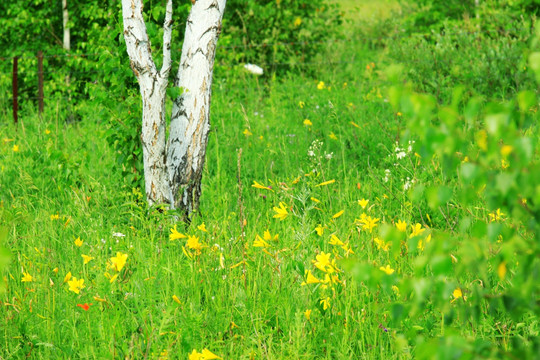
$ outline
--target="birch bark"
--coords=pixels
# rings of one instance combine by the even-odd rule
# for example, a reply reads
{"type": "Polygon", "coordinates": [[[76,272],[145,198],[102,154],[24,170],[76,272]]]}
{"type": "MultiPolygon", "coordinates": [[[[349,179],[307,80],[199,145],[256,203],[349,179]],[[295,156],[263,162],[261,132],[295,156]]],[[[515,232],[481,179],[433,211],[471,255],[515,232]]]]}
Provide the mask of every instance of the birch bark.
{"type": "Polygon", "coordinates": [[[63,47],[65,50],[69,52],[71,47],[70,44],[70,29],[68,26],[69,19],[69,15],[67,5],[67,0],[62,0],[63,22],[63,47]]]}
{"type": "Polygon", "coordinates": [[[122,7],[124,23],[124,36],[132,69],[138,81],[142,100],[142,129],[141,138],[143,149],[143,157],[146,195],[149,205],[156,203],[168,203],[170,192],[167,187],[166,176],[165,150],[166,146],[166,128],[165,107],[166,91],[171,64],[170,44],[172,27],[172,0],[167,0],[166,15],[164,26],[163,65],[159,72],[152,58],[151,47],[142,13],[143,5],[142,0],[122,0],[122,7]]]}
{"type": "Polygon", "coordinates": [[[147,199],[150,205],[157,203],[167,203],[173,208],[181,209],[188,215],[198,208],[201,189],[201,181],[210,125],[209,118],[212,79],[216,47],[220,31],[226,0],[195,0],[188,18],[179,69],[174,84],[182,89],[182,94],[174,101],[168,142],[166,143],[165,99],[169,73],[171,68],[171,55],[170,51],[172,14],[172,0],[168,0],[164,27],[163,66],[159,72],[152,58],[151,48],[142,14],[143,5],[141,0],[122,0],[122,8],[124,20],[124,35],[132,69],[138,81],[142,98],[143,114],[142,139],[145,182],[147,199]]]}
{"type": "Polygon", "coordinates": [[[183,89],[183,93],[174,101],[167,150],[168,180],[171,191],[172,205],[176,208],[184,209],[188,214],[198,208],[201,189],[201,181],[210,126],[209,116],[210,112],[211,89],[216,46],[221,30],[221,26],[226,0],[197,0],[193,6],[187,21],[186,29],[181,58],[175,85],[183,89]]]}

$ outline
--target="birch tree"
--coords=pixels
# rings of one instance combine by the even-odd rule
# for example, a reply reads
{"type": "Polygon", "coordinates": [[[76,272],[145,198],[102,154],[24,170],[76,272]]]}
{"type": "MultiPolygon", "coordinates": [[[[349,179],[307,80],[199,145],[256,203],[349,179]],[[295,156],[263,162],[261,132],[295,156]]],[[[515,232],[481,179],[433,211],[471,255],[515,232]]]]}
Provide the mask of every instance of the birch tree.
{"type": "Polygon", "coordinates": [[[193,5],[187,20],[179,68],[173,84],[181,89],[182,94],[174,100],[168,139],[166,139],[166,120],[165,105],[169,74],[172,68],[171,47],[173,5],[171,0],[167,0],[163,36],[163,58],[162,67],[158,70],[152,56],[151,46],[143,17],[143,0],[122,0],[122,8],[124,23],[124,34],[131,67],[138,81],[142,100],[142,140],[146,197],[149,204],[167,204],[172,208],[180,209],[187,215],[198,208],[201,189],[201,181],[208,139],[211,89],[213,70],[217,41],[221,30],[221,26],[226,0],[192,0],[193,5]]]}
{"type": "Polygon", "coordinates": [[[68,24],[69,20],[69,15],[67,5],[67,0],[62,0],[63,25],[63,47],[68,53],[71,49],[71,42],[70,29],[68,24]]]}

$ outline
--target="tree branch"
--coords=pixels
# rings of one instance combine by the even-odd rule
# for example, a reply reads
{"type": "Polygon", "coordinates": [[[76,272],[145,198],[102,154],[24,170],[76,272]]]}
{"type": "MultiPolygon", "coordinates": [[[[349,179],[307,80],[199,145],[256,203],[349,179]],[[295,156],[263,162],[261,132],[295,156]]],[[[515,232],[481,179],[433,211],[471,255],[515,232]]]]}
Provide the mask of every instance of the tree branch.
{"type": "Polygon", "coordinates": [[[150,42],[148,38],[146,26],[142,15],[143,5],[142,0],[122,0],[122,8],[124,28],[124,36],[129,57],[132,63],[132,67],[137,77],[145,73],[149,73],[152,78],[157,72],[155,64],[152,58],[151,51],[150,42]]]}
{"type": "Polygon", "coordinates": [[[167,79],[172,66],[171,51],[172,24],[172,15],[173,13],[172,0],[168,0],[166,7],[166,12],[164,24],[163,43],[163,63],[160,74],[163,79],[167,79]]]}

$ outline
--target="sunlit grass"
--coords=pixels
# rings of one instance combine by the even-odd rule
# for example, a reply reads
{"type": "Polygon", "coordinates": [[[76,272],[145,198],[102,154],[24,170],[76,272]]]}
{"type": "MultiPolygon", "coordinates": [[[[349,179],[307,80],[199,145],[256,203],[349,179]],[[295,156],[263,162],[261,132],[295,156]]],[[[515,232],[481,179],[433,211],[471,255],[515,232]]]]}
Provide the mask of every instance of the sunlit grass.
{"type": "MultiPolygon", "coordinates": [[[[345,63],[341,68],[321,69],[314,78],[295,76],[277,81],[264,81],[245,73],[215,80],[212,108],[212,126],[203,181],[201,207],[189,225],[179,221],[173,212],[147,208],[142,190],[126,182],[104,137],[105,125],[88,118],[79,123],[66,123],[61,115],[46,113],[42,120],[29,109],[22,113],[23,126],[15,127],[5,118],[0,127],[0,227],[7,230],[6,239],[0,238],[11,251],[11,263],[4,275],[6,290],[0,297],[0,358],[183,358],[266,359],[415,358],[413,339],[432,339],[444,333],[458,332],[463,338],[481,338],[508,348],[512,337],[538,334],[537,319],[520,319],[520,328],[507,314],[490,314],[482,309],[481,319],[473,324],[457,315],[460,309],[468,310],[472,284],[479,282],[474,274],[456,275],[454,269],[468,254],[462,238],[451,222],[463,209],[450,208],[434,210],[423,201],[414,202],[413,184],[440,184],[446,178],[436,157],[426,166],[413,139],[403,139],[406,117],[389,104],[377,53],[356,44],[334,55],[345,63]]],[[[508,215],[478,200],[471,212],[478,226],[505,224],[508,215]]],[[[491,265],[488,280],[503,290],[515,264],[491,265]]],[[[361,5],[360,13],[384,12],[395,5],[378,2],[349,2],[346,6],[361,5]]],[[[502,242],[493,242],[489,250],[495,254],[502,242]]]]}

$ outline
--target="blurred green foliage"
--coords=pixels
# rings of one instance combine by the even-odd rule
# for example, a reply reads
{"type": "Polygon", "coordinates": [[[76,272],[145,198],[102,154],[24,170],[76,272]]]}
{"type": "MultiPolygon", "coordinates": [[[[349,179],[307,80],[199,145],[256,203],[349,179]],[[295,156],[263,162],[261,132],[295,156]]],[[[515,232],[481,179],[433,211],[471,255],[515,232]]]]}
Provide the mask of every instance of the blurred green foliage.
{"type": "Polygon", "coordinates": [[[311,61],[324,50],[329,43],[339,37],[342,21],[342,16],[336,3],[328,0],[228,0],[223,23],[223,33],[219,44],[218,61],[230,64],[254,63],[262,67],[270,74],[277,72],[282,73],[286,71],[300,71],[298,65],[311,61]]]}

